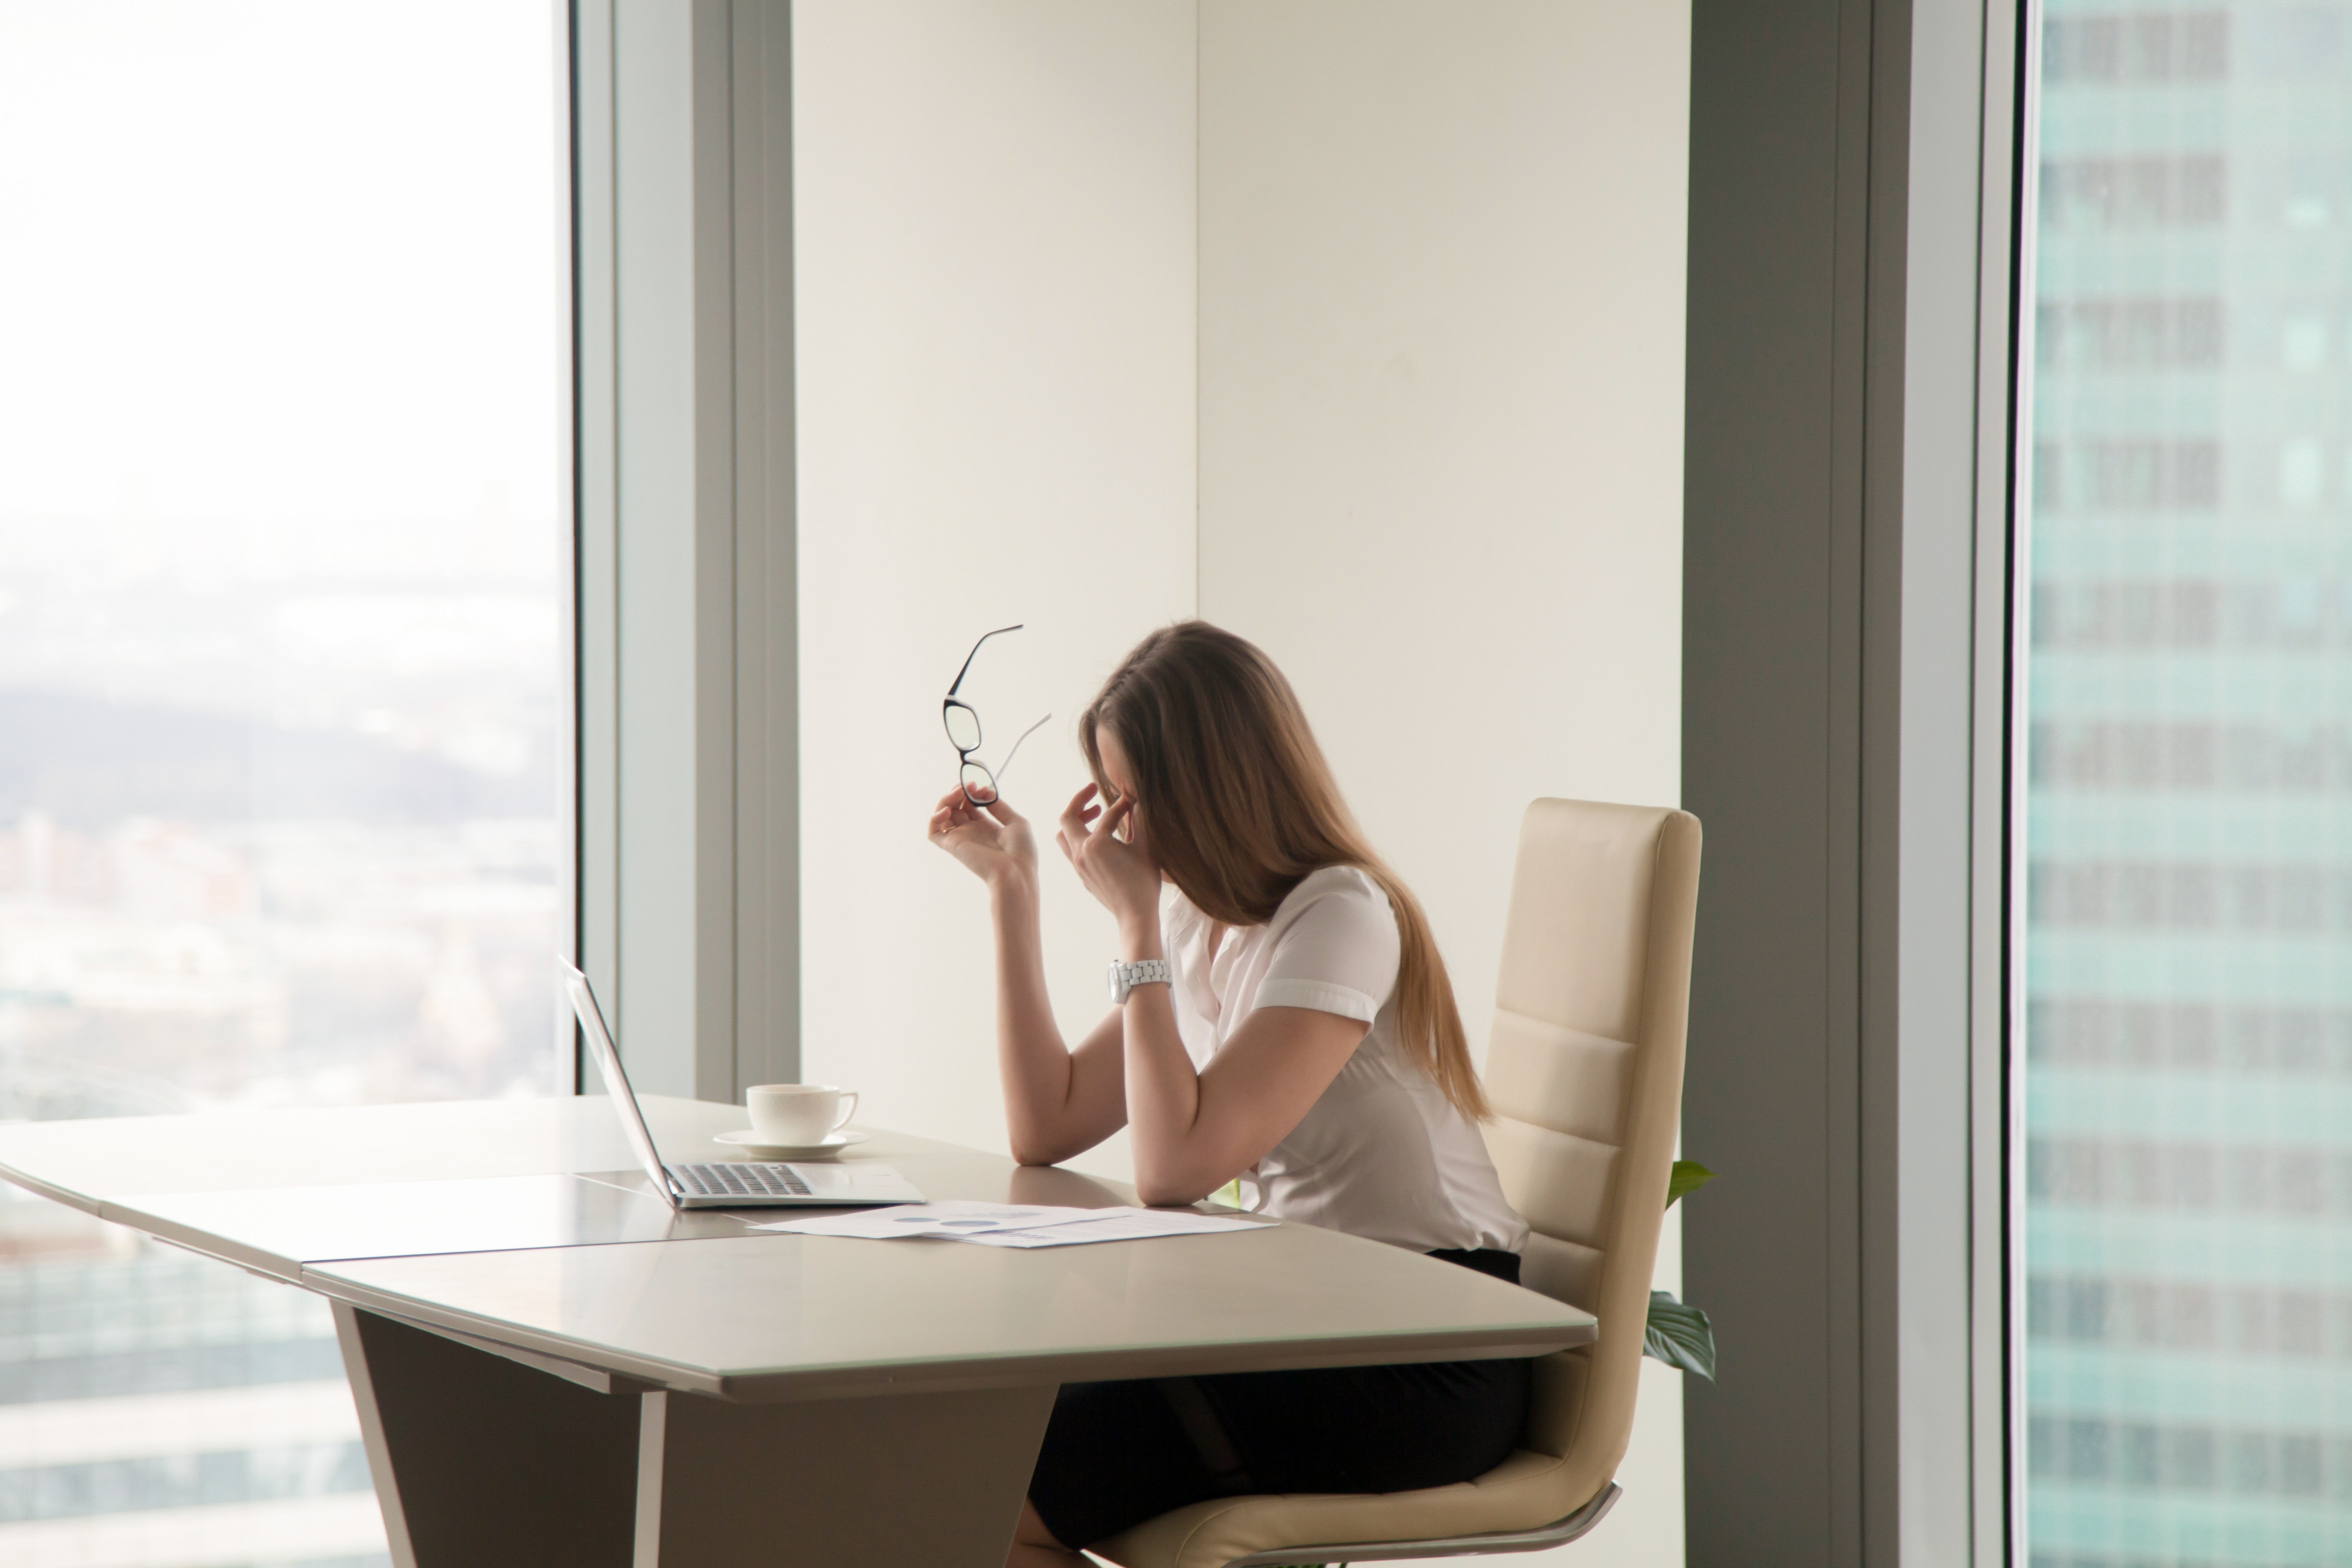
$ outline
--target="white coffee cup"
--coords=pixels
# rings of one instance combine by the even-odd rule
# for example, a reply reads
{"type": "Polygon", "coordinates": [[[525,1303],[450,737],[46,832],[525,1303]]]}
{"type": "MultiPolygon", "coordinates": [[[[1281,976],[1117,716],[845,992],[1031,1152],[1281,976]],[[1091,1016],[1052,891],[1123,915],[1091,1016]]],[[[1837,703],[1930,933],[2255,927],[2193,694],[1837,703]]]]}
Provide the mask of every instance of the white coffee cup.
{"type": "Polygon", "coordinates": [[[780,1146],[814,1147],[844,1124],[855,1111],[858,1095],[835,1086],[812,1084],[775,1084],[752,1087],[746,1091],[746,1103],[753,1129],[760,1137],[780,1146]]]}

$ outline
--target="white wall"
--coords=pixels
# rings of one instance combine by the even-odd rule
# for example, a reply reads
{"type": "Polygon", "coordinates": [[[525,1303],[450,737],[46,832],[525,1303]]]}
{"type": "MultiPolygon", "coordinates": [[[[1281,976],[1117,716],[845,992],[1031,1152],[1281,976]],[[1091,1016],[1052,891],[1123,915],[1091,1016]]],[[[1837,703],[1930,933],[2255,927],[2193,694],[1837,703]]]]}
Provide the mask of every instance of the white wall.
{"type": "MultiPolygon", "coordinates": [[[[938,704],[980,632],[1021,621],[1028,629],[991,642],[965,691],[982,717],[989,763],[1038,715],[1054,712],[1004,778],[1006,800],[1044,825],[1043,853],[1052,860],[1051,821],[1086,776],[1074,738],[1076,712],[1118,657],[1148,629],[1194,611],[1194,13],[1189,0],[801,0],[793,6],[799,350],[804,1076],[858,1088],[866,1120],[985,1147],[1005,1146],[994,1062],[989,926],[982,885],[925,840],[924,818],[957,776],[938,704]]],[[[1057,1010],[1074,1039],[1107,1010],[1101,979],[1116,931],[1063,868],[1047,867],[1045,924],[1057,1010]]],[[[1097,1152],[1095,1168],[1123,1172],[1123,1148],[1097,1152]]]]}
{"type": "MultiPolygon", "coordinates": [[[[1517,816],[1539,795],[1671,805],[1678,800],[1681,423],[1688,52],[1688,7],[1573,0],[1201,0],[1200,606],[1202,616],[1259,641],[1288,672],[1368,833],[1424,900],[1450,963],[1474,1042],[1486,1036],[1517,816]]],[[[1591,1540],[1559,1554],[1588,1568],[1682,1562],[1679,1375],[1651,1363],[1622,1504],[1591,1540]]],[[[1670,1225],[1658,1282],[1678,1283],[1678,1228],[1670,1225]]]]}

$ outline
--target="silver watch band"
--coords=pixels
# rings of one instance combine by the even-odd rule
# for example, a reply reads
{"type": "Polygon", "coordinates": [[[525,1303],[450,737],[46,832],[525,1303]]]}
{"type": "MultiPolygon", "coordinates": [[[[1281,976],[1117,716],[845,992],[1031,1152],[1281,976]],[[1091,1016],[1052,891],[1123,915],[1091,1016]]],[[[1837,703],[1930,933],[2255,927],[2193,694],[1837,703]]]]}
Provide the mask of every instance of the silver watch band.
{"type": "Polygon", "coordinates": [[[1138,962],[1112,961],[1108,974],[1108,988],[1111,1000],[1116,1004],[1123,1004],[1131,991],[1139,985],[1153,984],[1172,984],[1172,971],[1165,959],[1151,959],[1138,962]]]}

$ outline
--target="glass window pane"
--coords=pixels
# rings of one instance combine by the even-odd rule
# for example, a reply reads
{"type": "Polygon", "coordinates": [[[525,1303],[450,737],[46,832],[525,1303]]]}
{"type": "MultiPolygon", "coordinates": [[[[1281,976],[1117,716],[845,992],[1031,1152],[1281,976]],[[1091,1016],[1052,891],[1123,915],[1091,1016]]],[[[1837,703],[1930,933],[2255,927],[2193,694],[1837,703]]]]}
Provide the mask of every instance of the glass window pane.
{"type": "MultiPolygon", "coordinates": [[[[0,1119],[121,1116],[209,1108],[551,1093],[561,1080],[549,965],[572,862],[562,836],[561,473],[567,456],[558,6],[440,0],[375,8],[289,0],[0,0],[0,1119]]],[[[314,1298],[140,1239],[0,1186],[0,1562],[146,1568],[383,1562],[383,1541],[327,1313],[314,1298]]]]}
{"type": "Polygon", "coordinates": [[[2341,5],[2209,3],[2188,7],[2048,0],[2040,43],[2029,495],[2024,1077],[2023,1500],[2032,1568],[2246,1564],[2287,1568],[2352,1562],[2352,14],[2341,5]]]}

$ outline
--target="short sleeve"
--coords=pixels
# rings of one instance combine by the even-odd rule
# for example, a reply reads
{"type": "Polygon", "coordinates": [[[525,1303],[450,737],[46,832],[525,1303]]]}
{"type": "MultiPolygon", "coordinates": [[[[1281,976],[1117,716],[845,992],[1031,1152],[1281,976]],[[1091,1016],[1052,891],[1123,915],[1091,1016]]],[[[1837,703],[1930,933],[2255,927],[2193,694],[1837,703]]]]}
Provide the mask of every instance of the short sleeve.
{"type": "Polygon", "coordinates": [[[1252,1004],[1253,1007],[1288,1006],[1323,1011],[1370,1024],[1394,989],[1400,965],[1401,940],[1389,899],[1368,875],[1354,868],[1327,868],[1306,878],[1286,900],[1272,924],[1269,962],[1252,1004]]]}

